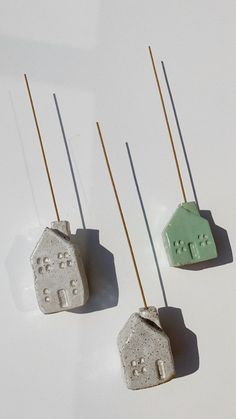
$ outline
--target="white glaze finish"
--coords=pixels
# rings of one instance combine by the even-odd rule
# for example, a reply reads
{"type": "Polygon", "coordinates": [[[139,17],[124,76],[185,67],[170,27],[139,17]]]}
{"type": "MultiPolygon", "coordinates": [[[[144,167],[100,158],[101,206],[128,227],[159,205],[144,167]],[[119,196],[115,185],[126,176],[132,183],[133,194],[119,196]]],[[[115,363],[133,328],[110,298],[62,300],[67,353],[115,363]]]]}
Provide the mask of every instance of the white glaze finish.
{"type": "Polygon", "coordinates": [[[79,251],[70,239],[70,230],[68,221],[52,222],[52,228],[46,228],[38,242],[31,256],[31,264],[33,269],[35,280],[35,287],[38,303],[41,310],[44,314],[48,314],[71,309],[82,306],[86,303],[89,295],[88,285],[81,257],[79,251]]]}

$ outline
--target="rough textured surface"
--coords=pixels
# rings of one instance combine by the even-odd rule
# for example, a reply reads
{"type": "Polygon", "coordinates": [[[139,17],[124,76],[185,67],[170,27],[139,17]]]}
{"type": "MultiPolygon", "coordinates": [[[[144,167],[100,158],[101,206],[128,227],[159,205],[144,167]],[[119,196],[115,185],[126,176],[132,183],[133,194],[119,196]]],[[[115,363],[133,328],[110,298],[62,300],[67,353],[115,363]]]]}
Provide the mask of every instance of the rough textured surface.
{"type": "Polygon", "coordinates": [[[155,307],[148,307],[147,309],[143,308],[139,309],[139,313],[133,313],[118,336],[118,345],[125,378],[128,388],[135,390],[151,387],[168,381],[175,376],[174,364],[170,344],[169,339],[162,329],[159,320],[157,311],[155,307]]]}
{"type": "Polygon", "coordinates": [[[217,257],[217,251],[213,236],[208,221],[202,217],[200,215],[195,202],[181,203],[163,232],[163,240],[167,255],[171,266],[182,266],[192,264],[209,260],[217,257]]]}
{"type": "Polygon", "coordinates": [[[38,242],[31,256],[31,264],[34,272],[36,293],[39,306],[42,312],[46,314],[53,313],[65,310],[69,310],[84,305],[88,298],[89,294],[87,280],[84,269],[82,260],[79,251],[70,239],[70,227],[68,221],[52,222],[52,228],[46,228],[38,242]]]}

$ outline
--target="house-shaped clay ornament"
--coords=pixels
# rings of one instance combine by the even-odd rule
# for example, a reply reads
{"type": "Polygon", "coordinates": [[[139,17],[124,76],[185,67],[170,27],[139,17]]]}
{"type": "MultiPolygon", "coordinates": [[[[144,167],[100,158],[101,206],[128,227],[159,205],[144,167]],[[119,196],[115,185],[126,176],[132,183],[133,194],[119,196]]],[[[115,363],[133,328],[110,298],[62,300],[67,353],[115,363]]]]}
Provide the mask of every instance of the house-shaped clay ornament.
{"type": "Polygon", "coordinates": [[[206,219],[201,216],[195,202],[187,202],[179,205],[177,209],[162,234],[165,248],[171,266],[182,266],[192,264],[209,260],[217,257],[217,251],[216,247],[209,223],[206,219]]]}
{"type": "Polygon", "coordinates": [[[118,336],[118,346],[120,353],[126,383],[128,388],[133,390],[146,388],[158,385],[168,381],[175,376],[175,369],[169,339],[162,329],[159,320],[157,309],[153,307],[139,309],[139,313],[133,313],[118,336]]]}
{"type": "Polygon", "coordinates": [[[84,305],[88,299],[89,293],[87,280],[82,261],[79,251],[71,240],[70,227],[68,221],[59,221],[51,223],[51,228],[46,228],[38,242],[31,256],[31,263],[34,273],[36,294],[39,306],[42,312],[46,314],[53,313],[65,310],[69,310],[84,305]]]}

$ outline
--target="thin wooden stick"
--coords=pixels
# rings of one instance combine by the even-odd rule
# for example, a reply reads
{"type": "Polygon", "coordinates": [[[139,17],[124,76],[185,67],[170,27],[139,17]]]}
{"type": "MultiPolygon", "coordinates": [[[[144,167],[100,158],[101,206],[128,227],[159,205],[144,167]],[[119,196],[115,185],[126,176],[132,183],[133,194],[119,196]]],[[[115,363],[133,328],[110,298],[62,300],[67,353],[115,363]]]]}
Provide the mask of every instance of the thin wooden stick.
{"type": "Polygon", "coordinates": [[[57,204],[54,191],[52,182],[49,169],[47,160],[45,152],[42,138],[36,113],[34,103],[32,97],[31,92],[26,74],[24,74],[25,81],[29,98],[34,118],[36,128],[40,144],[42,154],[45,167],[49,184],[51,192],[53,202],[56,214],[57,220],[60,221],[60,218],[57,204]]]}
{"type": "Polygon", "coordinates": [[[141,280],[134,253],[127,226],[124,216],[120,201],[116,187],[113,176],[111,168],[106,150],[102,134],[99,123],[97,122],[96,124],[102,147],[109,174],[111,181],[113,189],[117,203],[121,218],[125,232],[130,251],[134,267],[140,290],[144,305],[145,308],[147,308],[147,304],[145,295],[141,280]]]}
{"type": "Polygon", "coordinates": [[[156,66],[154,60],[152,52],[150,45],[148,48],[151,60],[155,78],[157,85],[158,90],[162,106],[166,124],[170,141],[172,148],[174,158],[177,170],[177,172],[184,201],[185,202],[187,202],[187,200],[184,186],[182,177],[178,160],[175,146],[170,126],[164,101],[164,100],[161,88],[156,66]]]}

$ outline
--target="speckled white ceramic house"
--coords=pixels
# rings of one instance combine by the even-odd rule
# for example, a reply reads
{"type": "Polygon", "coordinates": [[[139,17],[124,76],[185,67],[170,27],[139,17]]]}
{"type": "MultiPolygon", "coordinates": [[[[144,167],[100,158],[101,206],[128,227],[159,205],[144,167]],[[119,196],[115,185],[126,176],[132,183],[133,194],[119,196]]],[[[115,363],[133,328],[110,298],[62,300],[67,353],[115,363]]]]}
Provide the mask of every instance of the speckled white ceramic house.
{"type": "Polygon", "coordinates": [[[57,222],[53,222],[50,228],[45,229],[34,250],[31,257],[31,263],[34,273],[36,294],[39,306],[42,312],[46,314],[73,309],[81,306],[85,304],[89,295],[88,285],[81,257],[79,251],[71,240],[70,227],[68,221],[61,221],[57,222]]]}
{"type": "Polygon", "coordinates": [[[175,376],[175,369],[169,339],[162,329],[159,320],[157,311],[155,307],[148,307],[147,309],[143,308],[139,310],[139,313],[133,313],[118,336],[118,344],[125,377],[128,388],[135,390],[155,386],[170,380],[175,376]]]}

